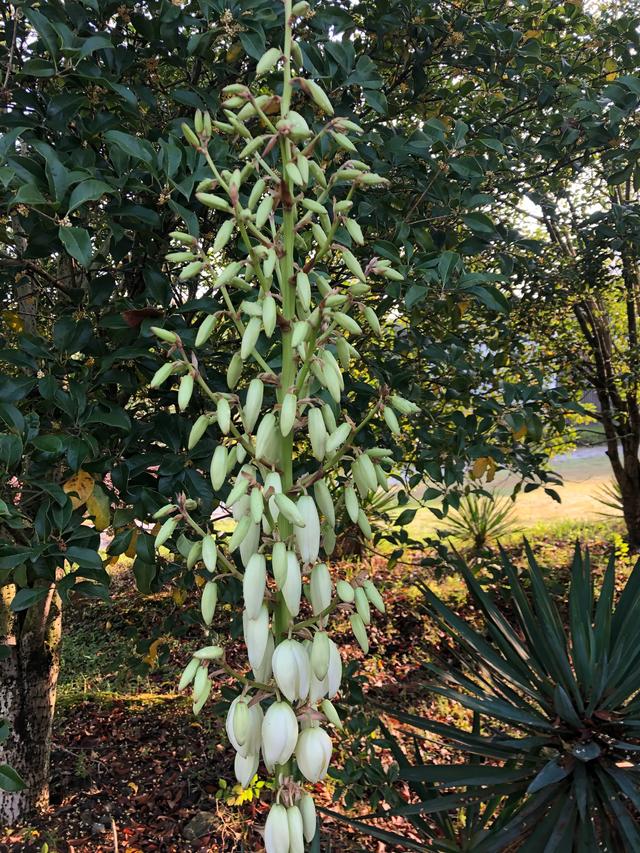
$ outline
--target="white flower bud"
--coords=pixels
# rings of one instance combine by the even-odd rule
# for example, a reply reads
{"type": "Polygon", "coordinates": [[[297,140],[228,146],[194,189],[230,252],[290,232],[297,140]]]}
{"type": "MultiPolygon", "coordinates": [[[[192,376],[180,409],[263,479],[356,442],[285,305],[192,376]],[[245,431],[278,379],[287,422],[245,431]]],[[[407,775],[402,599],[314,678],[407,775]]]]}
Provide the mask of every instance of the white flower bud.
{"type": "Polygon", "coordinates": [[[295,640],[285,640],[276,647],[272,660],[273,674],[279,689],[290,702],[302,701],[307,698],[309,691],[310,667],[309,658],[303,646],[295,640]]]}
{"type": "Polygon", "coordinates": [[[240,555],[243,566],[247,566],[250,558],[257,550],[259,545],[261,528],[260,524],[256,524],[251,522],[246,536],[240,546],[240,555]]]}
{"type": "Polygon", "coordinates": [[[291,551],[286,551],[286,565],[285,578],[283,583],[279,584],[287,609],[292,617],[298,616],[301,604],[302,582],[301,573],[299,563],[295,553],[291,551]]]}
{"type": "Polygon", "coordinates": [[[245,429],[248,433],[252,432],[260,412],[262,405],[264,390],[264,383],[258,378],[254,378],[249,384],[243,409],[243,421],[245,429]]]}
{"type": "Polygon", "coordinates": [[[325,679],[328,673],[330,652],[329,639],[325,631],[318,631],[314,636],[311,653],[311,665],[316,678],[321,681],[325,679]]]}
{"type": "Polygon", "coordinates": [[[329,525],[334,526],[336,521],[335,516],[335,511],[330,492],[325,480],[321,479],[314,484],[314,494],[318,508],[325,517],[329,525]]]}
{"type": "Polygon", "coordinates": [[[254,669],[259,668],[263,660],[267,645],[269,634],[269,613],[266,604],[263,604],[256,619],[250,619],[245,610],[243,613],[243,619],[244,637],[250,665],[254,669]]]}
{"type": "Polygon", "coordinates": [[[359,614],[365,626],[370,625],[371,619],[369,602],[365,590],[361,587],[357,587],[354,594],[355,598],[355,604],[357,613],[359,614]]]}
{"type": "Polygon", "coordinates": [[[329,667],[326,679],[327,690],[326,691],[328,698],[332,699],[338,692],[340,688],[342,677],[342,662],[340,652],[337,645],[331,640],[329,640],[330,647],[329,660],[329,667]]]}
{"type": "Polygon", "coordinates": [[[311,572],[310,583],[310,598],[314,614],[316,615],[328,608],[331,602],[332,592],[332,586],[330,574],[327,566],[323,563],[316,564],[311,572]]]}
{"type": "Polygon", "coordinates": [[[261,740],[261,734],[264,715],[259,703],[250,705],[246,696],[238,696],[231,704],[228,711],[225,724],[226,733],[234,749],[244,757],[259,753],[261,740]],[[236,709],[239,704],[245,705],[246,715],[242,710],[240,716],[245,722],[240,722],[240,726],[244,726],[242,743],[238,740],[234,723],[236,719],[236,709]]]}
{"type": "Polygon", "coordinates": [[[191,660],[184,670],[178,685],[178,690],[181,691],[190,685],[194,678],[200,667],[200,662],[196,657],[191,660]]]}
{"type": "Polygon", "coordinates": [[[229,401],[224,397],[219,397],[216,408],[217,418],[218,425],[222,433],[226,435],[230,431],[231,417],[231,413],[229,401]]]}
{"type": "Polygon", "coordinates": [[[313,454],[316,459],[321,462],[324,460],[326,454],[327,432],[321,410],[317,408],[312,408],[308,414],[308,432],[313,454]]]}
{"type": "Polygon", "coordinates": [[[262,754],[267,769],[271,772],[276,764],[285,764],[293,754],[298,738],[298,723],[294,711],[287,702],[281,701],[272,704],[266,711],[262,725],[262,754]]]}
{"type": "Polygon", "coordinates": [[[249,560],[243,579],[243,595],[247,617],[252,620],[257,619],[263,603],[266,584],[266,560],[263,554],[254,553],[249,560]]]}
{"type": "Polygon", "coordinates": [[[294,805],[287,808],[287,816],[289,832],[289,849],[288,853],[304,853],[304,834],[303,819],[298,807],[294,805]]]}
{"type": "Polygon", "coordinates": [[[282,487],[280,474],[277,472],[270,472],[264,479],[264,486],[263,493],[266,497],[267,492],[270,492],[268,499],[268,503],[269,511],[274,521],[278,520],[279,510],[275,500],[275,495],[282,493],[282,487]]]}
{"type": "Polygon", "coordinates": [[[308,728],[300,733],[295,750],[296,761],[301,772],[309,782],[316,783],[322,780],[326,775],[331,758],[332,750],[331,738],[324,730],[319,728],[308,728]]]}
{"type": "Polygon", "coordinates": [[[368,599],[379,612],[383,614],[385,613],[386,609],[384,601],[380,593],[371,580],[365,580],[363,586],[368,599]]]}
{"type": "Polygon", "coordinates": [[[328,699],[324,699],[321,704],[322,710],[327,720],[340,730],[343,730],[343,724],[333,703],[328,699]]]}
{"type": "Polygon", "coordinates": [[[282,435],[286,437],[292,430],[295,421],[297,410],[297,396],[293,393],[287,393],[284,398],[281,409],[280,418],[280,428],[282,435]]]}
{"type": "Polygon", "coordinates": [[[264,836],[265,846],[266,853],[289,853],[290,847],[289,827],[286,807],[279,804],[273,804],[267,817],[264,836]]]}
{"type": "Polygon", "coordinates": [[[257,459],[269,465],[276,463],[279,457],[280,449],[280,445],[279,438],[280,432],[277,425],[276,418],[273,412],[268,412],[262,419],[257,429],[255,449],[257,459]]]}
{"type": "Polygon", "coordinates": [[[227,474],[226,468],[227,464],[228,450],[224,445],[218,445],[213,454],[210,469],[211,482],[214,490],[218,491],[222,486],[225,481],[227,474]]]}
{"type": "Polygon", "coordinates": [[[358,613],[353,613],[350,617],[350,621],[353,633],[363,652],[367,654],[369,650],[369,643],[366,628],[362,619],[358,613]]]}
{"type": "Polygon", "coordinates": [[[237,752],[234,761],[234,770],[236,778],[243,789],[249,788],[257,772],[259,763],[259,754],[243,756],[237,752]]]}
{"type": "Polygon", "coordinates": [[[345,580],[341,580],[336,583],[336,591],[341,601],[348,603],[353,603],[355,596],[355,592],[353,586],[345,580]]]}
{"type": "Polygon", "coordinates": [[[269,682],[272,676],[272,667],[271,663],[274,650],[274,638],[272,633],[270,632],[268,636],[266,647],[263,659],[257,668],[252,667],[253,674],[256,681],[265,684],[269,682]]]}
{"type": "Polygon", "coordinates": [[[272,551],[272,570],[273,576],[279,589],[283,587],[286,582],[287,572],[287,553],[286,544],[280,540],[274,543],[272,551]]]}
{"type": "Polygon", "coordinates": [[[312,564],[318,559],[320,545],[320,522],[314,499],[308,495],[302,495],[297,502],[297,508],[304,522],[304,527],[295,527],[295,533],[296,541],[303,564],[312,564]]]}
{"type": "Polygon", "coordinates": [[[302,816],[304,836],[307,843],[311,843],[315,837],[317,826],[317,820],[315,804],[313,799],[308,793],[303,793],[297,804],[302,816]]]}

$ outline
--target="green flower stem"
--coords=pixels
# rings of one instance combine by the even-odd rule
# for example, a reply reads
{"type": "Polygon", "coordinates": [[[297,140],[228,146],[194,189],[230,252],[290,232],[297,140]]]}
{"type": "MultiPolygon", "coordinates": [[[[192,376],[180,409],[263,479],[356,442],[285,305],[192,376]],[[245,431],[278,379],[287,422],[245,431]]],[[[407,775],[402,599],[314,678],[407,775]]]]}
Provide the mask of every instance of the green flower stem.
{"type": "Polygon", "coordinates": [[[219,662],[219,668],[225,671],[229,675],[244,685],[260,690],[269,694],[273,694],[275,690],[274,684],[269,685],[253,680],[234,669],[223,660],[219,662]]]}
{"type": "MultiPolygon", "coordinates": [[[[229,559],[218,548],[218,559],[227,571],[239,580],[243,580],[243,575],[237,569],[229,559]]],[[[202,538],[206,538],[207,533],[186,511],[182,513],[186,521],[202,538]]]]}

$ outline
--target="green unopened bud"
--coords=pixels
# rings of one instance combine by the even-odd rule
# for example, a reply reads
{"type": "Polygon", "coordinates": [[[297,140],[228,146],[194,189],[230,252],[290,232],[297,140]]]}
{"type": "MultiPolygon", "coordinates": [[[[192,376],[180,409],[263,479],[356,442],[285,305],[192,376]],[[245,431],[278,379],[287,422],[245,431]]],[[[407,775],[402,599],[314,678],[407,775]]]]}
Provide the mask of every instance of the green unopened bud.
{"type": "Polygon", "coordinates": [[[170,343],[176,343],[179,339],[177,334],[168,330],[159,327],[153,326],[150,330],[155,336],[164,341],[170,343]]]}
{"type": "Polygon", "coordinates": [[[211,422],[209,415],[201,414],[194,423],[190,432],[188,440],[188,449],[191,450],[196,446],[206,431],[211,422]]]}
{"type": "Polygon", "coordinates": [[[258,61],[255,74],[256,78],[262,76],[275,67],[282,55],[282,51],[278,48],[273,47],[267,50],[258,61]]]}
{"type": "Polygon", "coordinates": [[[190,373],[183,376],[180,382],[178,394],[178,406],[180,411],[184,411],[190,402],[194,387],[194,376],[190,373]]]}
{"type": "Polygon", "coordinates": [[[309,94],[316,105],[327,115],[333,115],[334,111],[333,107],[328,97],[320,85],[312,80],[305,80],[303,86],[309,94]]]}
{"type": "Polygon", "coordinates": [[[221,226],[214,240],[212,248],[214,252],[220,252],[226,246],[230,239],[236,224],[233,219],[229,219],[221,226]]]}
{"type": "Polygon", "coordinates": [[[204,345],[208,340],[213,332],[219,320],[219,314],[213,314],[206,317],[200,326],[196,336],[195,345],[197,347],[204,345]]]}
{"type": "Polygon", "coordinates": [[[179,276],[179,281],[184,281],[193,278],[201,272],[204,267],[204,263],[200,261],[193,261],[185,266],[182,270],[179,276]]]}
{"type": "Polygon", "coordinates": [[[196,148],[199,148],[201,143],[196,134],[186,123],[182,123],[181,126],[182,131],[185,138],[189,144],[196,148]]]}
{"type": "Polygon", "coordinates": [[[353,603],[355,596],[355,592],[353,586],[345,580],[339,580],[336,585],[336,591],[342,602],[349,603],[353,603]]]}
{"type": "Polygon", "coordinates": [[[156,550],[164,544],[174,533],[178,523],[178,518],[170,518],[165,521],[156,535],[154,545],[156,550]]]}
{"type": "Polygon", "coordinates": [[[401,432],[398,420],[393,410],[389,406],[385,406],[383,410],[383,416],[386,423],[388,427],[393,434],[400,434],[401,432]]]}
{"type": "Polygon", "coordinates": [[[228,387],[231,389],[235,388],[241,376],[243,368],[243,362],[240,353],[236,352],[232,357],[227,368],[226,379],[228,387]]]}
{"type": "Polygon", "coordinates": [[[196,194],[196,198],[207,207],[226,212],[232,212],[232,209],[229,203],[224,198],[208,193],[201,192],[196,194]]]}
{"type": "Polygon", "coordinates": [[[163,384],[174,371],[174,368],[177,362],[167,362],[160,367],[153,376],[149,384],[151,388],[158,388],[163,384]]]}

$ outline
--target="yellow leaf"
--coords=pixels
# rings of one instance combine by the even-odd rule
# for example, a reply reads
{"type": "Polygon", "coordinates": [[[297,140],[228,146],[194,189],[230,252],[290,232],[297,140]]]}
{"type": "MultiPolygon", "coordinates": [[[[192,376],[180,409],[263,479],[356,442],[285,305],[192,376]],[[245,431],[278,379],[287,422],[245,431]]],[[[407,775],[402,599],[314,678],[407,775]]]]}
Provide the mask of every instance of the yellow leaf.
{"type": "Polygon", "coordinates": [[[242,44],[238,41],[231,45],[231,46],[227,52],[226,57],[226,62],[231,63],[238,59],[242,53],[242,44]]]}
{"type": "Polygon", "coordinates": [[[530,39],[536,39],[542,34],[542,30],[533,29],[525,32],[524,37],[525,40],[530,39]]]}
{"type": "MultiPolygon", "coordinates": [[[[138,794],[139,787],[136,782],[131,781],[127,783],[127,786],[131,788],[134,794],[138,794]]],[[[133,848],[127,848],[130,850],[133,848]]]]}
{"type": "Polygon", "coordinates": [[[138,536],[138,531],[134,530],[128,547],[125,552],[125,556],[133,559],[136,555],[136,548],[138,536]]]}
{"type": "Polygon", "coordinates": [[[471,469],[471,477],[474,479],[480,479],[485,476],[488,483],[493,481],[496,471],[496,464],[492,457],[481,457],[476,459],[471,469]]]}
{"type": "Polygon", "coordinates": [[[18,312],[7,310],[1,314],[3,320],[12,331],[19,333],[24,330],[24,323],[18,312]]]}
{"type": "Polygon", "coordinates": [[[196,574],[195,579],[196,586],[200,587],[204,586],[205,582],[205,579],[201,576],[196,574]]]}
{"type": "Polygon", "coordinates": [[[74,510],[85,503],[88,497],[92,494],[94,487],[94,480],[91,474],[81,469],[64,483],[62,487],[65,493],[69,494],[74,510]]]}
{"type": "Polygon", "coordinates": [[[487,469],[489,461],[489,457],[480,457],[474,461],[473,465],[471,469],[471,477],[474,479],[481,479],[487,469]]]}
{"type": "Polygon", "coordinates": [[[156,664],[158,656],[158,649],[160,645],[163,641],[163,638],[158,638],[152,642],[149,648],[147,655],[143,659],[145,663],[152,667],[156,664]]]}
{"type": "Polygon", "coordinates": [[[174,588],[172,592],[172,598],[175,604],[180,605],[184,604],[187,597],[187,591],[183,589],[174,588]]]}
{"type": "Polygon", "coordinates": [[[91,495],[87,498],[86,505],[89,515],[93,518],[95,526],[98,531],[102,531],[109,527],[111,519],[110,516],[110,504],[108,496],[98,484],[95,484],[91,495]]]}
{"type": "Polygon", "coordinates": [[[519,441],[525,437],[527,433],[527,429],[526,425],[522,425],[518,430],[514,430],[513,432],[514,440],[519,441]]]}

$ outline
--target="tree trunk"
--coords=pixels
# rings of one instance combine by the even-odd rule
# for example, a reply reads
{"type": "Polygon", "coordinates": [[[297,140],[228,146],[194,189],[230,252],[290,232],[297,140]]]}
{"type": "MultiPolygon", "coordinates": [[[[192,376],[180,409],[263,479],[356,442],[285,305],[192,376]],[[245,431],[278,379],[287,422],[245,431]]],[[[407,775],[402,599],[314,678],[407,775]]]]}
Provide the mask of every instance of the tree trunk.
{"type": "Polygon", "coordinates": [[[623,513],[627,534],[628,543],[632,552],[640,552],[640,462],[636,453],[624,453],[623,462],[623,472],[621,477],[617,476],[622,502],[623,513]]]}
{"type": "Polygon", "coordinates": [[[32,816],[35,811],[48,807],[50,758],[53,720],[59,667],[59,645],[61,633],[61,615],[60,602],[52,587],[47,596],[27,611],[11,614],[8,605],[13,595],[13,587],[3,587],[0,603],[0,719],[6,719],[10,728],[9,738],[0,748],[0,763],[8,764],[19,773],[25,783],[25,790],[15,793],[0,792],[0,826],[13,826],[32,816]]]}

